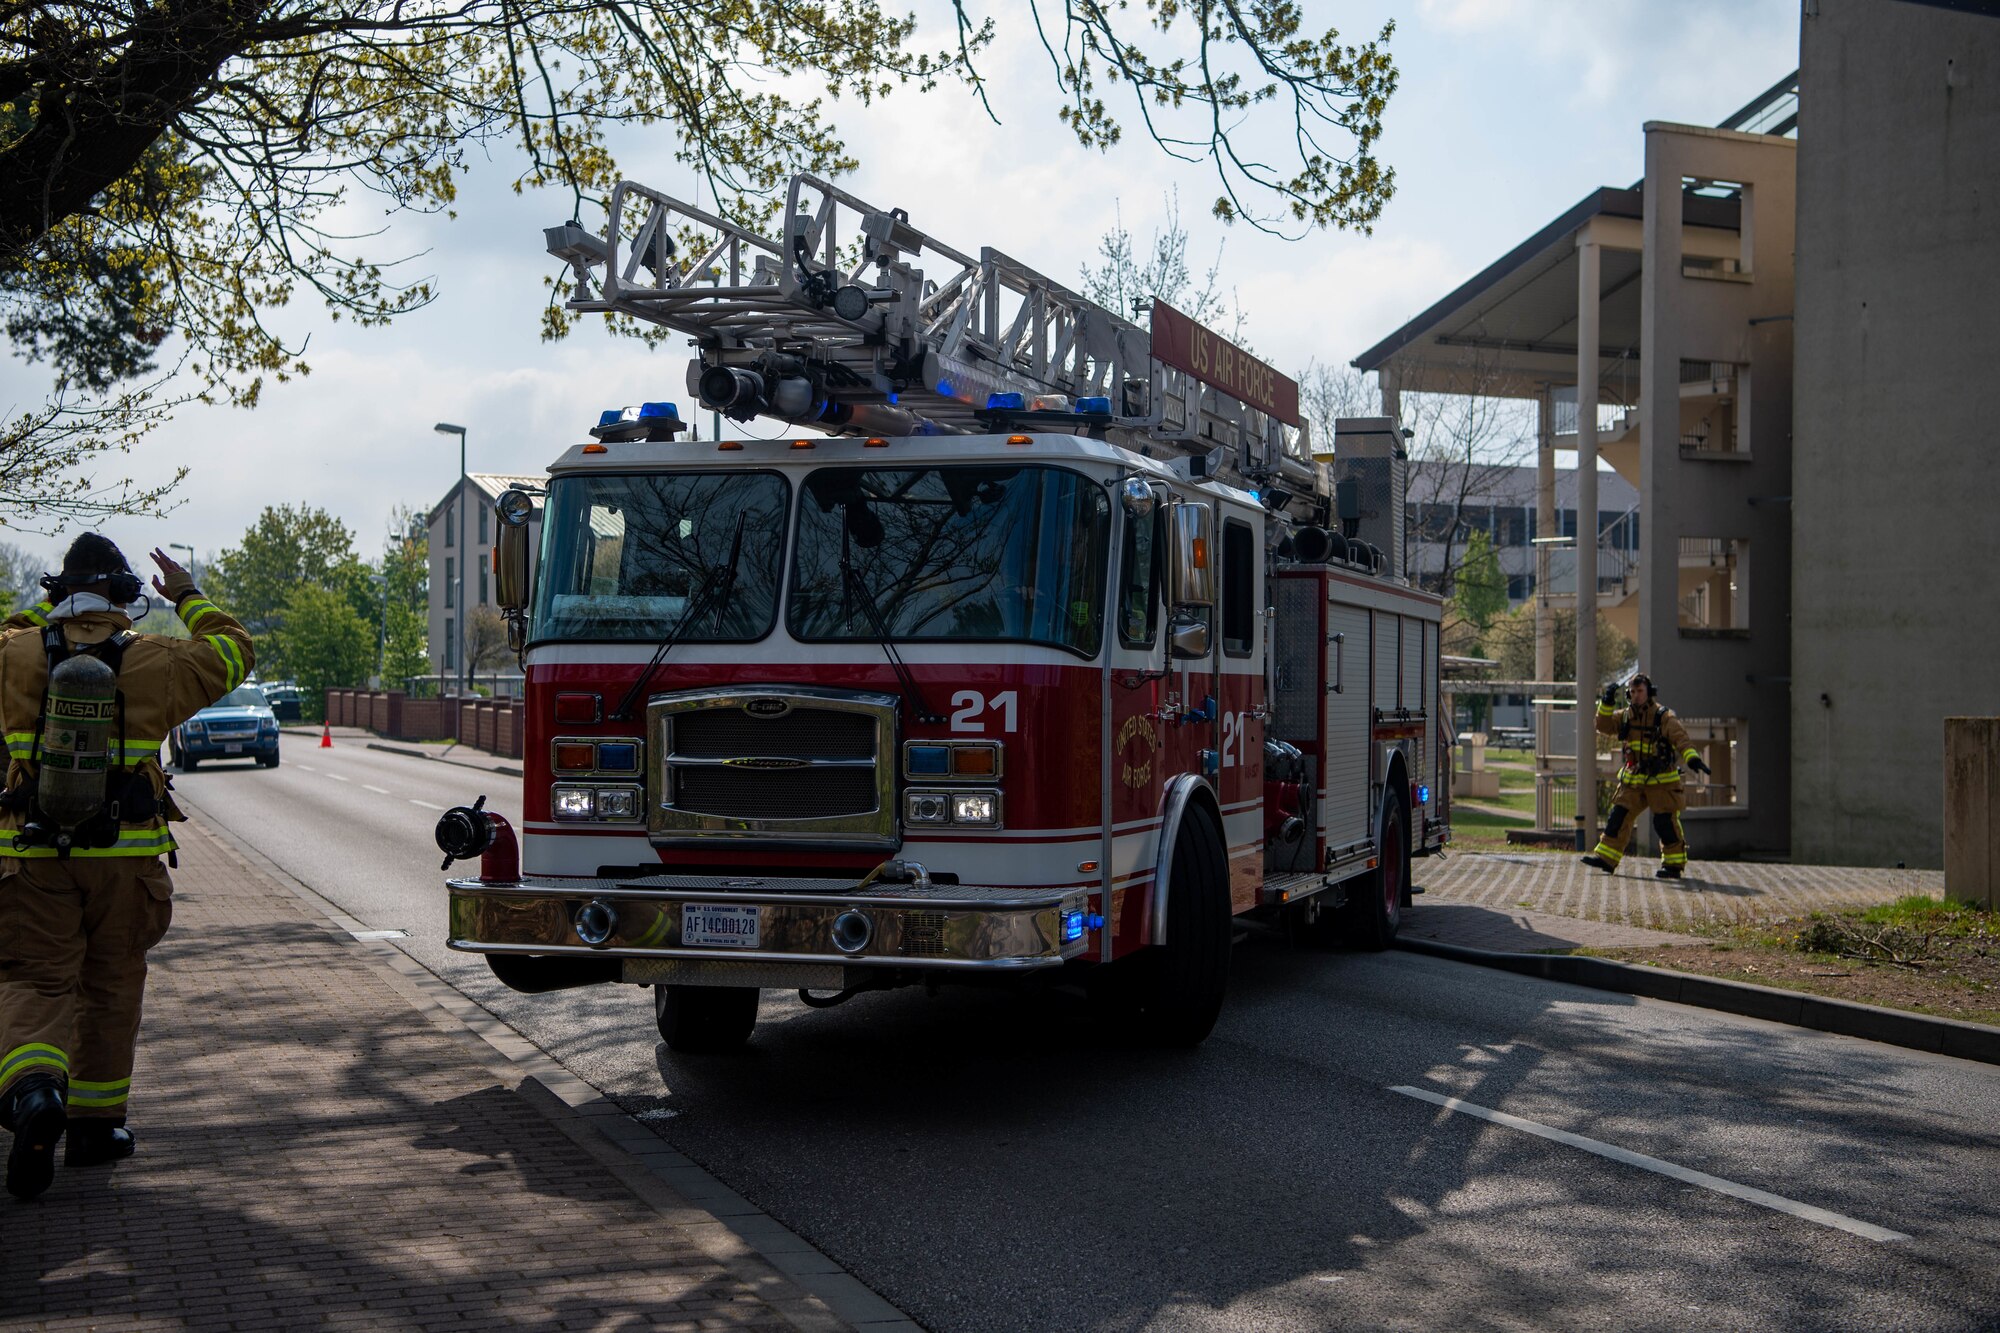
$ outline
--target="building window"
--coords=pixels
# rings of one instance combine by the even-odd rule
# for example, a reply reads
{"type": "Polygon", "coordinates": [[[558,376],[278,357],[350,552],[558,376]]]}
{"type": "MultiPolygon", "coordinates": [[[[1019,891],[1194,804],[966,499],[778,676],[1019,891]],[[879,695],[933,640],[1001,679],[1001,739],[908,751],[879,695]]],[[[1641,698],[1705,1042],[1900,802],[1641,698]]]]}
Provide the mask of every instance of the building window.
{"type": "Polygon", "coordinates": [[[1521,547],[1529,544],[1529,511],[1519,507],[1497,507],[1493,512],[1494,545],[1498,547],[1521,547]]]}
{"type": "Polygon", "coordinates": [[[456,526],[454,519],[454,512],[457,502],[455,497],[453,501],[448,501],[443,509],[444,546],[448,548],[455,546],[456,526]]]}
{"type": "Polygon", "coordinates": [[[452,609],[455,605],[456,577],[456,558],[448,556],[445,560],[445,575],[443,592],[445,608],[452,609]]]}
{"type": "Polygon", "coordinates": [[[1534,578],[1532,574],[1517,574],[1508,576],[1508,599],[1513,602],[1521,602],[1533,596],[1534,578]]]}
{"type": "Polygon", "coordinates": [[[489,603],[489,571],[486,563],[482,562],[479,570],[478,591],[478,601],[477,605],[484,606],[489,603]]]}
{"type": "Polygon", "coordinates": [[[1745,637],[1748,633],[1749,567],[1747,542],[1737,538],[1683,537],[1679,543],[1678,628],[1684,637],[1745,637]]]}
{"type": "Polygon", "coordinates": [[[444,622],[444,665],[447,670],[455,670],[458,664],[457,657],[457,643],[453,618],[447,617],[444,622]]]}
{"type": "Polygon", "coordinates": [[[1255,630],[1256,546],[1250,525],[1236,520],[1227,520],[1223,526],[1223,575],[1222,642],[1226,655],[1247,656],[1253,650],[1255,630]]]}
{"type": "Polygon", "coordinates": [[[478,542],[482,545],[486,544],[489,540],[488,524],[489,520],[489,506],[480,503],[477,507],[478,521],[478,542]]]}

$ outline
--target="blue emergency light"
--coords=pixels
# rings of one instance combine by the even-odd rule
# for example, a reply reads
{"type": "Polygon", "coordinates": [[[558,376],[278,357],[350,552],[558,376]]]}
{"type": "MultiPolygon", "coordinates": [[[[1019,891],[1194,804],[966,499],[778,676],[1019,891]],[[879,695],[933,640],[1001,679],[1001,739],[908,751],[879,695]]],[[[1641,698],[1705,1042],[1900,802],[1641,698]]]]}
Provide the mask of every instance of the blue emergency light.
{"type": "Polygon", "coordinates": [[[1076,410],[1079,414],[1109,416],[1112,411],[1110,398],[1106,396],[1087,396],[1076,399],[1076,410]]]}
{"type": "Polygon", "coordinates": [[[1026,399],[1024,394],[1015,392],[990,393],[986,406],[988,411],[1019,411],[1025,409],[1026,399]]]}
{"type": "Polygon", "coordinates": [[[948,776],[950,764],[950,751],[946,746],[911,745],[907,751],[907,769],[911,776],[948,776]]]}

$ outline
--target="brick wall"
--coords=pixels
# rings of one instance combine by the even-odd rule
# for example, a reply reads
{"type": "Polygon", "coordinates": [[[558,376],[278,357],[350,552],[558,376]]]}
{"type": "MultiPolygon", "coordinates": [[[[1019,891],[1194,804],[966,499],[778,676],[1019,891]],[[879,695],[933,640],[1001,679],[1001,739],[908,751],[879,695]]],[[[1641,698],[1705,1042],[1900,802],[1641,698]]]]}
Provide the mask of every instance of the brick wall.
{"type": "Polygon", "coordinates": [[[365,728],[384,738],[407,741],[453,739],[469,747],[504,757],[521,758],[525,733],[525,704],[517,700],[489,700],[477,698],[411,699],[402,691],[367,691],[352,689],[327,689],[325,718],[333,725],[365,728]]]}

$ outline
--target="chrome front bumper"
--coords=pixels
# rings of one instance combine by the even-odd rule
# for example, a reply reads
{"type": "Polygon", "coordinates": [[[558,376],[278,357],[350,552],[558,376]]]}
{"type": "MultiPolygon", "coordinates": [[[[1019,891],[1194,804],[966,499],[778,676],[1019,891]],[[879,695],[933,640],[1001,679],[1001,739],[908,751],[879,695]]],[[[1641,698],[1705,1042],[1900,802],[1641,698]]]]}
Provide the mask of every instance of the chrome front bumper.
{"type": "MultiPolygon", "coordinates": [[[[1010,888],[872,883],[865,888],[835,880],[660,875],[637,879],[570,878],[494,884],[475,879],[449,879],[448,947],[458,950],[491,954],[610,957],[631,960],[704,960],[744,964],[821,964],[846,968],[911,968],[1009,973],[1057,966],[1088,948],[1086,891],[1075,888],[1010,888]],[[757,947],[686,943],[682,937],[684,910],[689,904],[755,907],[758,930],[757,947]],[[834,922],[846,913],[859,913],[869,922],[866,943],[852,952],[835,945],[834,922]],[[596,908],[585,924],[602,928],[608,907],[613,925],[601,944],[585,943],[577,920],[586,907],[596,908]]],[[[652,973],[627,963],[628,980],[652,973]]]]}

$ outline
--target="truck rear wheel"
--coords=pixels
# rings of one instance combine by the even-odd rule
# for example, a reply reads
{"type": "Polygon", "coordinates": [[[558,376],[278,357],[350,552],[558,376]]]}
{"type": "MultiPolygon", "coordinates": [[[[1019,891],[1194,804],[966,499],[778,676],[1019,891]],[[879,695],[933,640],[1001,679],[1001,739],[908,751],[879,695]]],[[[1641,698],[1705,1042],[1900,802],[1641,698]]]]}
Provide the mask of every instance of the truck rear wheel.
{"type": "Polygon", "coordinates": [[[1191,1047],[1203,1041],[1215,1025],[1224,1000],[1233,935],[1226,857],[1220,836],[1206,812],[1191,808],[1179,829],[1169,868],[1165,944],[1136,960],[1143,964],[1137,992],[1141,1032],[1151,1041],[1168,1046],[1191,1047]]]}
{"type": "Polygon", "coordinates": [[[760,991],[752,987],[709,987],[678,985],[655,985],[656,1023],[660,1036],[670,1049],[682,1053],[720,1053],[738,1050],[749,1038],[757,1020],[760,991]]]}
{"type": "Polygon", "coordinates": [[[1376,870],[1354,882],[1343,917],[1347,941],[1356,948],[1377,951],[1390,948],[1400,927],[1402,905],[1407,894],[1409,874],[1407,820],[1401,800],[1391,797],[1384,813],[1376,870]]]}

